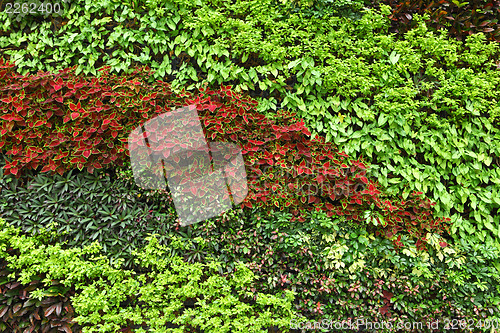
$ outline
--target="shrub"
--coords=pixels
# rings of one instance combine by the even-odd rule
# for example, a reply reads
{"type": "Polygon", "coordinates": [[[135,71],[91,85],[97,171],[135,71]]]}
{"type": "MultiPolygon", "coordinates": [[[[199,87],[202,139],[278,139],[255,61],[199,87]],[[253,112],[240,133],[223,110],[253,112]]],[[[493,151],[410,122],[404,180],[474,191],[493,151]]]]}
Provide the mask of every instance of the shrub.
{"type": "Polygon", "coordinates": [[[474,34],[459,42],[433,32],[420,15],[413,15],[414,29],[399,35],[389,35],[391,8],[381,3],[380,9],[365,9],[359,19],[326,15],[312,20],[299,13],[292,13],[286,18],[282,9],[268,1],[239,1],[232,3],[216,1],[206,3],[179,1],[165,3],[161,1],[120,3],[106,1],[74,4],[74,19],[66,18],[49,23],[40,24],[28,19],[18,23],[6,19],[0,45],[21,72],[62,69],[70,65],[81,65],[75,70],[98,75],[97,68],[106,64],[113,71],[134,72],[134,63],[149,64],[155,71],[148,80],[164,78],[171,82],[174,91],[198,89],[207,83],[211,89],[232,83],[236,92],[245,90],[258,99],[257,110],[271,116],[284,107],[300,116],[313,135],[317,133],[351,156],[363,154],[372,167],[367,171],[391,194],[401,194],[405,200],[413,191],[423,192],[435,201],[434,212],[440,217],[451,216],[454,236],[496,244],[500,227],[496,212],[499,204],[494,198],[499,177],[496,158],[498,154],[497,129],[499,106],[495,93],[498,89],[498,43],[486,43],[484,34],[474,34]],[[37,46],[28,46],[28,40],[39,40],[37,46]],[[93,23],[96,27],[93,32],[86,28],[93,23]],[[88,46],[92,52],[81,55],[88,46]],[[462,137],[469,141],[466,147],[462,137]]]}
{"type": "Polygon", "coordinates": [[[465,40],[467,36],[482,32],[486,36],[488,40],[496,41],[500,41],[500,26],[498,20],[498,13],[500,13],[500,1],[473,1],[469,2],[451,1],[443,0],[445,1],[408,1],[404,2],[394,1],[378,1],[377,4],[383,3],[391,6],[392,12],[389,17],[392,22],[391,30],[401,35],[414,28],[416,23],[413,19],[415,14],[426,15],[425,23],[434,30],[444,29],[449,36],[461,40],[465,40]]]}
{"type": "Polygon", "coordinates": [[[47,229],[56,231],[50,240],[52,244],[59,243],[67,247],[86,246],[97,240],[101,244],[103,252],[114,262],[118,259],[124,259],[124,265],[130,268],[133,264],[132,251],[145,246],[148,235],[158,233],[160,244],[166,244],[171,230],[176,223],[168,195],[163,192],[162,200],[155,200],[145,195],[150,193],[123,180],[112,179],[111,175],[100,172],[93,175],[86,172],[78,173],[72,170],[61,176],[57,174],[53,177],[41,173],[30,179],[16,179],[12,177],[5,177],[2,181],[4,187],[0,201],[2,206],[1,217],[14,226],[19,227],[28,235],[37,235],[47,229]]]}
{"type": "MultiPolygon", "coordinates": [[[[70,298],[75,311],[75,321],[83,326],[82,332],[115,332],[135,327],[137,332],[146,332],[145,329],[153,329],[157,332],[190,332],[201,329],[205,332],[229,332],[236,329],[252,332],[263,332],[270,326],[284,327],[294,316],[292,310],[293,292],[284,292],[283,297],[258,293],[250,294],[242,289],[255,279],[255,275],[243,264],[237,264],[237,270],[229,277],[220,276],[217,272],[218,263],[214,261],[204,264],[188,264],[179,257],[170,255],[172,249],[160,245],[154,236],[148,239],[148,246],[135,254],[136,262],[148,272],[141,274],[115,268],[103,255],[99,256],[100,248],[98,242],[86,247],[64,250],[58,245],[44,245],[39,239],[19,235],[19,230],[7,225],[3,221],[0,233],[1,257],[12,271],[10,277],[25,285],[42,276],[45,287],[55,283],[67,287],[73,287],[77,293],[70,298]],[[13,256],[5,248],[11,248],[18,253],[13,256]],[[172,329],[165,325],[176,325],[172,329]],[[86,261],[84,255],[90,256],[86,261]]],[[[25,296],[32,300],[41,300],[54,290],[35,289],[25,296]]],[[[60,304],[56,304],[49,309],[61,313],[60,304]]],[[[177,241],[173,245],[182,248],[187,245],[177,241]]]]}

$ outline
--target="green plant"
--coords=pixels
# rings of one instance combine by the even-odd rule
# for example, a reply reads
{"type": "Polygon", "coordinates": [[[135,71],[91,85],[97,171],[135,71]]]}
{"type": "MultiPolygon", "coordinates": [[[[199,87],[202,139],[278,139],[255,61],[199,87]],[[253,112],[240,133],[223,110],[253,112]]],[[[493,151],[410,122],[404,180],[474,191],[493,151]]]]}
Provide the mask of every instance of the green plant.
{"type": "MultiPolygon", "coordinates": [[[[35,239],[21,235],[18,230],[1,221],[0,241],[2,248],[11,247],[19,254],[14,256],[4,249],[0,255],[12,272],[8,277],[18,279],[19,283],[26,284],[40,276],[45,277],[42,281],[45,286],[56,283],[67,287],[72,286],[76,292],[71,298],[71,303],[75,310],[75,321],[83,326],[82,332],[114,332],[135,325],[143,326],[138,331],[154,330],[158,332],[191,332],[195,329],[202,329],[206,332],[228,332],[233,329],[244,329],[249,332],[263,332],[270,326],[286,327],[289,320],[295,318],[292,310],[293,292],[286,291],[283,297],[259,293],[254,295],[244,291],[244,287],[252,283],[256,276],[244,265],[239,263],[231,276],[222,276],[217,273],[218,262],[188,264],[179,257],[169,255],[170,249],[160,245],[154,236],[147,239],[148,245],[140,251],[134,252],[136,263],[146,269],[146,273],[141,274],[113,267],[105,257],[99,254],[101,248],[97,242],[88,247],[64,250],[58,245],[44,245],[35,239]],[[176,328],[167,328],[169,324],[174,324],[176,328]],[[90,254],[88,260],[83,257],[90,254]],[[194,300],[194,307],[189,305],[194,300]]],[[[30,289],[30,299],[41,300],[55,290],[30,289]]],[[[61,304],[55,304],[45,311],[61,313],[61,304]]],[[[186,246],[176,241],[171,245],[181,249],[186,246]]]]}

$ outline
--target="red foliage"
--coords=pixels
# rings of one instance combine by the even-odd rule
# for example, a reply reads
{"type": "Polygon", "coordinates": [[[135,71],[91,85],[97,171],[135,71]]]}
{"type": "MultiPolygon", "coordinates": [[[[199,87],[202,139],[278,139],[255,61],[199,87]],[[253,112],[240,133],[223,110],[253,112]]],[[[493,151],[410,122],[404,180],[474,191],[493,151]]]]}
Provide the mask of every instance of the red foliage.
{"type": "Polygon", "coordinates": [[[175,97],[167,83],[159,81],[149,85],[144,83],[151,73],[149,68],[137,68],[132,74],[125,76],[109,75],[109,68],[100,68],[101,76],[88,78],[74,75],[75,67],[66,69],[57,74],[39,72],[35,75],[23,76],[14,73],[13,66],[0,60],[0,139],[0,144],[8,158],[3,173],[20,177],[23,170],[41,168],[41,172],[63,173],[76,167],[81,170],[86,167],[89,173],[111,164],[122,165],[129,155],[128,134],[140,124],[171,109],[195,104],[208,140],[236,143],[241,147],[246,167],[249,193],[242,205],[248,207],[277,207],[281,209],[290,207],[297,218],[302,219],[302,211],[314,209],[327,211],[330,216],[343,215],[349,220],[364,221],[364,211],[376,206],[386,222],[379,232],[388,236],[404,230],[421,239],[426,233],[425,229],[440,233],[448,228],[445,224],[449,219],[433,219],[429,211],[432,204],[414,194],[409,200],[392,201],[386,198],[375,183],[366,177],[366,166],[364,162],[351,159],[321,137],[309,138],[310,133],[303,122],[290,113],[280,110],[276,122],[255,111],[256,101],[233,92],[228,85],[218,90],[201,90],[196,94],[184,92],[175,97]]]}

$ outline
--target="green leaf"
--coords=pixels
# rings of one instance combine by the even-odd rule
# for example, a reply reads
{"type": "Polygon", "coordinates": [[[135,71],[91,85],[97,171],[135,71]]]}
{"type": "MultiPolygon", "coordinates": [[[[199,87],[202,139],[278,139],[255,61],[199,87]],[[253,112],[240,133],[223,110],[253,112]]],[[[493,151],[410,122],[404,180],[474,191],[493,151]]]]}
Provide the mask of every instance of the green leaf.
{"type": "Polygon", "coordinates": [[[166,23],[167,23],[167,25],[171,30],[175,30],[176,29],[176,25],[173,21],[172,19],[168,19],[166,23]]]}
{"type": "Polygon", "coordinates": [[[394,66],[397,63],[400,57],[400,54],[398,54],[394,51],[393,51],[390,56],[390,61],[394,66]]]}
{"type": "Polygon", "coordinates": [[[244,53],[242,57],[241,62],[244,63],[248,60],[249,55],[248,53],[244,53]]]}
{"type": "Polygon", "coordinates": [[[289,69],[296,67],[297,65],[301,63],[302,59],[298,59],[289,63],[288,68],[289,69]]]}
{"type": "Polygon", "coordinates": [[[259,88],[263,91],[265,91],[267,87],[266,86],[265,82],[261,81],[259,81],[259,88]]]}
{"type": "Polygon", "coordinates": [[[385,114],[381,113],[378,120],[378,127],[382,127],[387,121],[387,116],[386,118],[385,114]]]}
{"type": "Polygon", "coordinates": [[[278,71],[277,69],[273,67],[273,68],[270,69],[270,71],[276,79],[277,75],[278,77],[278,71]]]}

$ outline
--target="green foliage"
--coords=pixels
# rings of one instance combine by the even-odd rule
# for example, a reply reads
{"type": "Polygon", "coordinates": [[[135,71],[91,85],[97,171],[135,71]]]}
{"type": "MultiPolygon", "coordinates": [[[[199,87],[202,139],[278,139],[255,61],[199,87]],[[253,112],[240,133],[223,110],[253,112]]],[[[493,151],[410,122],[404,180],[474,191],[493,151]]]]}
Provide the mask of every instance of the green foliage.
{"type": "MultiPolygon", "coordinates": [[[[87,247],[64,250],[58,245],[46,245],[35,239],[19,235],[19,231],[2,221],[0,235],[1,249],[8,247],[17,251],[18,255],[14,256],[3,250],[0,257],[8,263],[8,268],[14,271],[8,276],[25,285],[43,274],[43,284],[48,287],[55,280],[66,286],[74,286],[76,293],[70,298],[76,314],[74,320],[83,326],[82,332],[113,332],[139,325],[137,332],[192,332],[196,329],[201,329],[205,332],[229,332],[236,329],[248,332],[266,332],[267,327],[274,326],[284,328],[295,316],[292,310],[293,292],[288,291],[277,296],[266,294],[245,292],[245,287],[253,283],[256,277],[244,264],[237,264],[235,273],[228,277],[219,275],[216,268],[221,264],[216,262],[189,264],[177,256],[170,256],[171,249],[160,245],[154,236],[148,238],[146,247],[134,253],[136,263],[146,269],[146,273],[140,274],[133,271],[117,269],[111,265],[105,256],[99,255],[100,247],[97,242],[87,247]],[[176,328],[166,328],[172,324],[176,328]]],[[[42,299],[47,296],[47,289],[30,290],[30,299],[42,299]]]]}
{"type": "Polygon", "coordinates": [[[150,2],[130,4],[107,1],[78,2],[63,20],[51,22],[24,21],[19,24],[6,18],[0,38],[0,48],[9,48],[3,52],[24,72],[40,69],[53,70],[79,64],[77,72],[94,73],[102,65],[109,65],[113,71],[132,71],[134,63],[150,64],[155,73],[150,79],[167,77],[172,82],[174,92],[185,86],[188,91],[207,84],[211,87],[231,83],[237,91],[246,91],[260,101],[259,111],[275,116],[278,109],[286,108],[302,117],[313,135],[320,134],[349,154],[365,155],[373,166],[370,172],[391,193],[406,196],[415,191],[421,191],[436,201],[435,212],[441,216],[452,216],[455,236],[472,238],[479,242],[497,243],[500,226],[497,216],[496,187],[498,183],[498,125],[500,102],[495,94],[499,89],[500,75],[498,69],[499,48],[497,43],[487,43],[481,33],[468,36],[464,43],[447,38],[445,29],[439,34],[431,31],[422,15],[413,15],[414,28],[398,35],[389,34],[391,8],[381,3],[380,10],[362,9],[359,20],[332,14],[310,19],[302,11],[286,14],[281,6],[261,0],[228,2],[150,2]]]}
{"type": "Polygon", "coordinates": [[[204,252],[225,263],[219,270],[230,274],[238,261],[245,262],[259,276],[259,280],[247,289],[253,292],[277,293],[287,290],[296,291],[296,310],[301,317],[299,321],[330,319],[336,321],[365,317],[372,321],[388,320],[388,313],[397,320],[429,321],[433,319],[442,321],[446,318],[471,318],[475,321],[486,318],[493,320],[499,316],[500,290],[497,285],[500,275],[500,254],[497,249],[486,245],[469,244],[464,240],[460,243],[444,247],[445,240],[436,234],[428,233],[426,243],[429,252],[419,252],[415,242],[406,236],[401,237],[402,248],[396,249],[389,239],[383,239],[375,236],[373,227],[351,224],[341,217],[329,218],[324,212],[311,212],[304,221],[292,221],[292,215],[284,211],[275,211],[270,214],[259,209],[241,212],[232,211],[217,219],[193,225],[191,237],[199,235],[205,240],[204,252]],[[474,295],[473,300],[465,295],[474,295]]]}
{"type": "Polygon", "coordinates": [[[307,18],[316,18],[323,17],[327,15],[336,15],[346,17],[359,19],[361,15],[361,10],[364,4],[364,1],[354,0],[276,0],[274,3],[284,5],[285,13],[289,14],[292,13],[300,13],[307,18]]]}
{"type": "MultiPolygon", "coordinates": [[[[276,111],[286,108],[302,116],[313,135],[321,135],[352,156],[367,155],[372,167],[369,174],[391,193],[401,194],[405,200],[413,191],[421,191],[436,201],[435,212],[442,216],[452,216],[455,247],[441,249],[440,241],[430,232],[428,241],[429,255],[414,253],[416,245],[404,235],[393,239],[407,247],[398,252],[393,251],[389,240],[372,239],[373,227],[369,224],[366,232],[352,225],[343,233],[340,222],[319,216],[313,218],[320,233],[315,236],[312,229],[294,228],[287,224],[288,215],[278,212],[274,218],[255,212],[255,220],[238,218],[224,236],[213,220],[184,230],[186,239],[207,232],[220,237],[190,245],[185,256],[195,263],[220,250],[220,258],[229,262],[223,271],[233,268],[238,257],[252,261],[254,271],[262,271],[262,278],[254,288],[266,289],[286,286],[299,291],[299,310],[309,318],[324,313],[334,320],[363,315],[381,319],[389,312],[405,321],[427,321],[441,310],[440,318],[498,318],[498,249],[500,233],[498,186],[500,181],[498,120],[500,114],[498,57],[498,44],[486,42],[485,36],[492,37],[486,29],[498,23],[488,18],[464,29],[481,29],[487,34],[473,34],[460,42],[447,37],[447,31],[433,32],[429,16],[412,15],[412,28],[393,36],[389,17],[394,9],[382,4],[380,10],[368,9],[358,12],[358,2],[353,2],[354,15],[323,15],[338,4],[349,9],[350,2],[301,1],[298,6],[274,6],[273,1],[143,2],[80,1],[66,18],[49,22],[27,21],[15,22],[1,15],[0,49],[23,71],[62,69],[79,63],[78,72],[99,74],[95,69],[107,63],[114,72],[131,71],[134,63],[149,64],[156,71],[153,78],[167,78],[176,90],[228,84],[259,98],[258,111],[279,119],[276,111]],[[337,294],[318,277],[326,270],[336,280],[337,294]],[[391,287],[383,290],[373,276],[391,287]],[[256,226],[244,231],[237,228],[251,225],[254,220],[256,226]],[[325,5],[322,14],[314,4],[325,5]],[[339,235],[321,237],[330,231],[339,235]]],[[[378,225],[388,223],[376,212],[369,208],[362,215],[378,225]]],[[[450,11],[460,27],[458,16],[468,15],[469,5],[458,4],[468,11],[450,11]]],[[[438,9],[439,21],[445,17],[438,9]]]]}
{"type": "Polygon", "coordinates": [[[133,263],[132,251],[144,246],[149,234],[160,233],[159,240],[162,244],[167,244],[169,237],[169,231],[176,222],[171,210],[171,198],[163,191],[147,191],[136,186],[129,181],[112,178],[112,174],[101,171],[93,175],[85,172],[69,171],[62,176],[58,175],[51,177],[44,174],[17,179],[3,175],[1,181],[3,187],[0,201],[2,217],[9,223],[22,229],[26,234],[37,235],[48,242],[60,244],[65,247],[86,246],[98,240],[105,254],[113,261],[124,260],[123,264],[129,268],[133,263]]]}
{"type": "Polygon", "coordinates": [[[498,319],[500,312],[500,291],[498,284],[500,269],[500,252],[495,248],[482,245],[470,245],[464,241],[449,247],[443,247],[437,235],[428,233],[426,242],[430,251],[418,253],[414,242],[403,235],[401,241],[404,245],[402,250],[396,250],[389,241],[374,237],[373,230],[350,226],[341,218],[329,219],[323,213],[314,213],[303,223],[284,223],[288,217],[279,211],[268,217],[255,210],[249,217],[244,231],[227,237],[226,253],[237,253],[242,243],[250,248],[245,257],[262,277],[261,284],[256,286],[256,290],[293,290],[297,292],[298,310],[303,316],[302,321],[330,319],[334,322],[364,317],[374,321],[389,320],[389,313],[392,321],[427,321],[448,318],[472,318],[476,322],[481,318],[498,319]],[[260,239],[249,247],[244,240],[252,239],[255,234],[260,239]],[[465,295],[474,295],[472,300],[465,295]]]}
{"type": "MultiPolygon", "coordinates": [[[[12,269],[7,268],[7,262],[0,260],[0,331],[5,332],[20,333],[29,330],[36,332],[48,331],[58,328],[67,332],[77,331],[80,327],[72,321],[74,310],[71,304],[70,297],[73,293],[72,289],[62,285],[57,281],[52,281],[52,286],[43,293],[43,300],[38,300],[28,296],[37,289],[43,289],[43,285],[40,280],[33,280],[28,284],[23,284],[8,276],[12,273],[12,269]]],[[[12,256],[14,251],[8,251],[12,256]]]]}
{"type": "MultiPolygon", "coordinates": [[[[440,233],[447,230],[447,219],[434,219],[429,212],[432,203],[415,192],[409,199],[392,201],[388,198],[366,177],[367,167],[362,160],[354,160],[318,135],[310,139],[310,132],[296,115],[280,109],[273,121],[255,111],[256,101],[231,91],[231,86],[222,86],[217,90],[201,89],[197,95],[183,91],[177,95],[173,93],[169,84],[159,81],[151,85],[144,84],[151,72],[146,68],[137,68],[131,75],[110,75],[105,67],[100,78],[77,77],[72,67],[58,74],[40,72],[24,77],[13,72],[13,65],[0,60],[0,68],[6,68],[0,75],[4,78],[0,109],[6,111],[0,121],[0,148],[4,147],[6,159],[3,175],[15,175],[17,179],[27,170],[63,174],[69,170],[86,168],[89,173],[114,163],[120,165],[136,152],[143,158],[150,158],[141,147],[143,139],[131,134],[143,121],[182,106],[194,106],[205,129],[205,137],[211,141],[230,142],[241,149],[247,175],[240,179],[248,184],[241,205],[248,207],[276,207],[283,209],[290,207],[295,216],[299,218],[302,210],[320,209],[358,221],[365,221],[364,212],[367,207],[381,215],[387,223],[379,224],[380,232],[388,236],[398,232],[407,232],[420,239],[428,229],[440,233]]],[[[170,133],[161,133],[156,138],[157,142],[153,158],[169,159],[172,149],[185,149],[182,143],[172,141],[168,136],[177,130],[172,128],[170,133]]],[[[202,188],[193,192],[188,188],[183,189],[183,196],[208,199],[210,189],[202,188]]],[[[126,221],[138,218],[122,211],[114,227],[127,225],[126,221]]],[[[45,203],[38,201],[37,208],[48,203],[53,209],[60,206],[57,196],[50,195],[45,203]]],[[[115,207],[103,213],[108,223],[114,219],[115,207]]],[[[23,212],[30,220],[34,208],[28,208],[31,203],[27,203],[23,212]]],[[[190,177],[193,170],[186,168],[178,170],[190,177]]],[[[92,219],[84,215],[85,222],[92,229],[92,219]]],[[[155,178],[165,176],[157,167],[155,178]]],[[[78,218],[80,213],[74,210],[70,215],[78,218]]]]}

